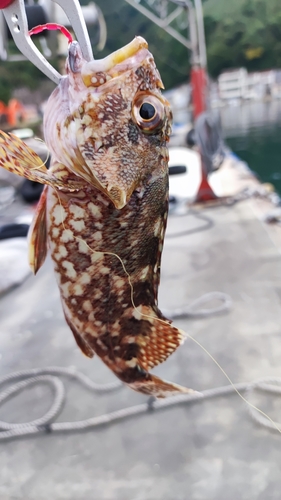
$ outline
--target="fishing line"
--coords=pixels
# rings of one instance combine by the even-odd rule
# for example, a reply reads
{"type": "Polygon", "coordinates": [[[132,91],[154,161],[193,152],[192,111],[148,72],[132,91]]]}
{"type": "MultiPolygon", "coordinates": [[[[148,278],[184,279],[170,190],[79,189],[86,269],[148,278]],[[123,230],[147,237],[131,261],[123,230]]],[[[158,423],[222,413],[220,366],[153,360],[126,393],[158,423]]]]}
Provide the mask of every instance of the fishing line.
{"type": "MultiPolygon", "coordinates": [[[[47,156],[45,160],[41,165],[32,168],[29,170],[39,170],[43,168],[47,163],[50,158],[50,152],[48,148],[47,150],[47,156]]],[[[34,139],[46,145],[45,141],[42,139],[38,137],[34,138],[34,139]]]]}
{"type": "Polygon", "coordinates": [[[251,408],[255,410],[265,417],[266,419],[270,421],[272,425],[276,428],[276,429],[281,435],[281,429],[271,418],[271,417],[264,412],[262,410],[251,403],[241,394],[225,371],[215,358],[212,355],[202,344],[189,334],[186,332],[184,332],[185,336],[186,336],[199,346],[209,357],[216,365],[227,379],[234,390],[241,399],[251,408]]]}
{"type": "MultiPolygon", "coordinates": [[[[116,257],[119,261],[120,262],[125,274],[127,275],[128,281],[130,287],[131,293],[131,302],[134,309],[139,312],[136,306],[135,305],[133,295],[134,292],[130,274],[127,271],[125,265],[123,261],[119,255],[112,252],[100,251],[95,250],[90,247],[87,243],[86,241],[79,237],[75,236],[74,237],[75,239],[82,242],[92,253],[100,253],[106,255],[110,255],[116,257]]],[[[56,194],[60,204],[61,213],[62,225],[65,230],[67,230],[64,223],[63,217],[63,213],[64,209],[63,209],[60,197],[57,190],[55,189],[56,194]]]]}
{"type": "MultiPolygon", "coordinates": [[[[15,149],[9,149],[14,140],[17,147],[22,146],[23,152],[19,147],[18,151],[20,155],[25,155],[29,158],[31,163],[35,161],[36,158],[43,162],[42,163],[33,167],[29,167],[29,171],[39,170],[43,168],[49,160],[50,156],[50,152],[47,148],[47,157],[45,161],[41,160],[40,156],[29,147],[25,142],[20,139],[14,134],[11,133],[7,134],[0,129],[0,138],[5,140],[3,141],[8,144],[4,144],[0,139],[0,148],[2,148],[7,158],[10,162],[16,166],[14,155],[15,155],[15,149]]],[[[35,137],[34,139],[46,145],[45,141],[39,137],[35,137]]]]}
{"type": "MultiPolygon", "coordinates": [[[[138,310],[135,304],[134,299],[134,291],[133,284],[131,278],[121,257],[117,254],[113,252],[99,251],[92,249],[83,238],[78,237],[74,236],[76,240],[81,242],[93,253],[100,253],[104,255],[110,255],[116,257],[119,261],[127,277],[131,292],[130,294],[131,298],[131,303],[133,308],[141,317],[146,318],[153,321],[157,321],[161,323],[166,325],[170,325],[169,321],[161,319],[151,315],[146,314],[138,310]]],[[[248,406],[257,411],[267,419],[276,429],[281,434],[281,428],[264,412],[248,401],[238,390],[230,378],[222,367],[215,359],[207,349],[199,342],[189,334],[182,330],[178,329],[182,336],[191,339],[195,343],[205,352],[221,371],[237,394],[248,406]]],[[[63,219],[63,209],[60,197],[56,188],[53,188],[56,194],[60,205],[62,225],[66,229],[63,219]]],[[[36,170],[42,168],[49,159],[49,153],[46,161],[39,166],[34,167],[30,170],[36,170]]]]}
{"type": "MultiPolygon", "coordinates": [[[[277,431],[281,434],[281,429],[273,419],[259,408],[254,405],[243,396],[232,381],[220,364],[204,346],[192,336],[186,332],[181,329],[178,329],[181,335],[190,339],[202,349],[215,364],[226,378],[237,395],[251,408],[255,410],[263,416],[274,426],[277,431]]],[[[114,256],[118,259],[121,264],[124,271],[128,278],[128,282],[131,290],[131,302],[134,310],[143,317],[153,321],[157,321],[163,324],[170,326],[170,322],[147,314],[140,312],[135,305],[133,295],[134,292],[130,274],[129,274],[121,257],[117,254],[112,252],[108,252],[98,251],[93,249],[88,245],[86,241],[79,237],[73,237],[76,239],[84,243],[89,250],[94,253],[100,253],[106,255],[110,255],[114,256]]],[[[62,225],[66,231],[66,228],[63,219],[63,209],[59,194],[56,189],[55,189],[60,205],[61,211],[62,225]]]]}

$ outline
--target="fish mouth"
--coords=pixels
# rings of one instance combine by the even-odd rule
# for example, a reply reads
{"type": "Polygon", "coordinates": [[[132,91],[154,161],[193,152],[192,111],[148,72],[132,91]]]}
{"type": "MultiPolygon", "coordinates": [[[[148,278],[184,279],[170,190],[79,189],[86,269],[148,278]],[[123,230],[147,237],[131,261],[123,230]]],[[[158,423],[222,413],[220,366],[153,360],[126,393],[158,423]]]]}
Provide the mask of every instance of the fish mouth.
{"type": "MultiPolygon", "coordinates": [[[[148,49],[148,45],[145,39],[137,35],[133,41],[104,58],[99,60],[93,60],[84,64],[81,69],[81,75],[83,82],[86,87],[98,87],[105,84],[107,82],[112,79],[120,76],[125,72],[129,70],[136,65],[139,65],[147,56],[149,54],[148,49]]],[[[159,86],[163,87],[162,82],[159,81],[159,86]]]]}

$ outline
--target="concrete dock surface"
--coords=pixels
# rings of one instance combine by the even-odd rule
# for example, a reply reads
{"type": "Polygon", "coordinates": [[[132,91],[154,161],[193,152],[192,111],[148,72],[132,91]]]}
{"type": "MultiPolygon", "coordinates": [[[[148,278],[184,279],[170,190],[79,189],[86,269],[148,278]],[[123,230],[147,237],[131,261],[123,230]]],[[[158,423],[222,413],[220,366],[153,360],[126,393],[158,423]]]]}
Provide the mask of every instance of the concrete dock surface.
{"type": "MultiPolygon", "coordinates": [[[[246,403],[233,392],[228,395],[174,406],[154,412],[151,407],[146,413],[84,432],[46,433],[0,442],[0,500],[9,500],[281,500],[281,434],[260,425],[251,419],[246,403]]],[[[170,214],[163,256],[159,300],[160,308],[171,310],[186,306],[205,293],[216,291],[228,294],[232,300],[232,309],[221,314],[199,318],[181,317],[174,323],[198,340],[223,368],[234,383],[251,382],[264,377],[281,377],[281,227],[266,226],[259,216],[272,208],[267,201],[250,199],[231,206],[221,203],[197,207],[184,215],[170,214]],[[183,231],[188,233],[183,236],[172,236],[183,231]]],[[[99,384],[116,380],[110,371],[96,358],[90,360],[81,354],[64,319],[50,259],[35,277],[30,276],[19,286],[0,297],[0,377],[24,369],[54,366],[66,367],[73,366],[99,384]]],[[[163,378],[200,391],[228,385],[229,381],[205,352],[188,337],[184,344],[164,363],[153,371],[163,378]]],[[[147,398],[125,387],[110,393],[94,394],[72,381],[63,378],[67,392],[66,401],[57,421],[75,421],[109,413],[124,408],[147,402],[147,398]]],[[[21,423],[40,417],[50,407],[53,395],[47,386],[41,384],[21,392],[0,408],[0,421],[21,423]]],[[[281,396],[253,392],[248,395],[251,401],[276,421],[280,420],[281,396]]],[[[254,185],[256,181],[238,173],[229,165],[220,174],[225,191],[236,192],[250,182],[254,185]]]]}

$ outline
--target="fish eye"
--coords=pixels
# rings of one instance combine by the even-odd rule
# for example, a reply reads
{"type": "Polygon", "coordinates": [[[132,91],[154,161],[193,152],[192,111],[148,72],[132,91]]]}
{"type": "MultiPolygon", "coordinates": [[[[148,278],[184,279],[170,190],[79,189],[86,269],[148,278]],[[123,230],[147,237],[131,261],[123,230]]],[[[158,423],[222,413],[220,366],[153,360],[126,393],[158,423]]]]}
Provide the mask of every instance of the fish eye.
{"type": "Polygon", "coordinates": [[[145,120],[149,121],[153,119],[155,117],[156,111],[155,107],[150,103],[148,102],[144,102],[141,106],[139,112],[140,115],[143,120],[145,120]]]}
{"type": "Polygon", "coordinates": [[[142,93],[137,95],[135,99],[133,104],[132,111],[133,118],[135,122],[141,130],[145,133],[152,134],[156,132],[163,126],[165,117],[165,111],[164,106],[160,100],[156,96],[148,94],[142,93]]]}

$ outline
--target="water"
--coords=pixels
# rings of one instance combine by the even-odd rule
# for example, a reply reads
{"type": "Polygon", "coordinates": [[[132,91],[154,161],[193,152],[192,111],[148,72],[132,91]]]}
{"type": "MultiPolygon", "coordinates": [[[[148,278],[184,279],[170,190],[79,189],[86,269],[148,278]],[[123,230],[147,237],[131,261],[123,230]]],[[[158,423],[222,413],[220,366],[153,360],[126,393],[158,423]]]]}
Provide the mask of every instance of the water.
{"type": "Polygon", "coordinates": [[[219,112],[221,117],[223,132],[227,145],[242,159],[247,162],[250,168],[257,173],[262,182],[269,182],[273,184],[276,190],[281,194],[281,101],[276,100],[269,102],[246,102],[238,106],[220,108],[219,112]]]}

